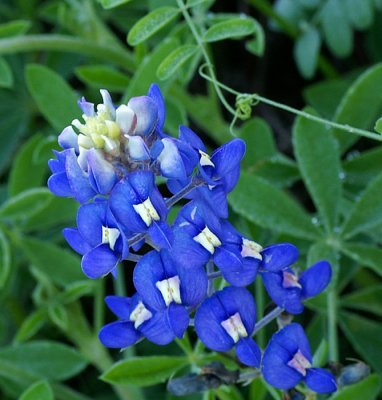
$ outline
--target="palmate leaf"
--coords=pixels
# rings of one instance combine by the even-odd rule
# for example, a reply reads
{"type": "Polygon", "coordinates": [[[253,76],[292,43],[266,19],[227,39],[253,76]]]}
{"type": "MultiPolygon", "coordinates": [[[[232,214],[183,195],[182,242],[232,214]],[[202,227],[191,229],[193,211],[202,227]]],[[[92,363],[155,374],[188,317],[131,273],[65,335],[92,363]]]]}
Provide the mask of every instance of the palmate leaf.
{"type": "Polygon", "coordinates": [[[171,375],[188,363],[187,358],[183,357],[163,356],[152,356],[148,357],[136,357],[116,363],[102,375],[101,379],[112,384],[132,384],[140,386],[147,386],[162,382],[169,378],[171,375]]]}
{"type": "MultiPolygon", "coordinates": [[[[325,126],[301,117],[297,117],[293,130],[293,141],[295,153],[304,182],[314,202],[317,209],[322,216],[325,225],[328,231],[332,230],[336,226],[338,215],[338,206],[341,195],[342,187],[340,177],[340,161],[338,148],[335,140],[325,126]]],[[[307,108],[306,112],[317,115],[313,110],[307,108]]]]}

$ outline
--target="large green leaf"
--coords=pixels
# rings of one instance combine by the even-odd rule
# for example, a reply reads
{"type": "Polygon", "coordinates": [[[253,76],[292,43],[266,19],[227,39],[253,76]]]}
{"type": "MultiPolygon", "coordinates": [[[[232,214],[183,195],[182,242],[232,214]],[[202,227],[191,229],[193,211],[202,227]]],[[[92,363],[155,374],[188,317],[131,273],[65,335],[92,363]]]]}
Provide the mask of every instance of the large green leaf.
{"type": "Polygon", "coordinates": [[[360,399],[375,400],[380,393],[381,385],[381,377],[376,374],[372,374],[363,380],[354,384],[345,387],[338,390],[334,395],[329,398],[329,400],[353,400],[360,399]]]}
{"type": "Polygon", "coordinates": [[[299,237],[305,239],[315,239],[319,234],[319,230],[312,222],[311,218],[299,204],[284,192],[276,188],[261,178],[247,173],[243,171],[237,186],[233,192],[229,195],[229,203],[236,212],[254,223],[277,232],[287,233],[292,236],[299,237]]]}
{"type": "Polygon", "coordinates": [[[72,120],[79,117],[81,113],[77,104],[78,96],[65,81],[62,77],[50,69],[44,66],[36,64],[29,64],[26,69],[26,77],[28,88],[36,103],[40,111],[51,125],[58,131],[62,130],[65,126],[70,125],[72,120]]]}
{"type": "Polygon", "coordinates": [[[178,15],[180,11],[178,8],[166,6],[167,7],[163,7],[157,8],[145,16],[141,19],[133,26],[129,32],[127,40],[130,45],[134,46],[145,41],[173,20],[178,15]]]}
{"type": "Polygon", "coordinates": [[[382,317],[382,286],[376,285],[377,286],[368,287],[364,289],[353,292],[345,296],[341,296],[341,305],[354,309],[358,310],[362,310],[367,312],[371,312],[382,317]]]}
{"type": "Polygon", "coordinates": [[[73,348],[61,343],[50,341],[34,341],[32,342],[24,343],[0,349],[0,358],[16,365],[24,369],[47,379],[64,380],[76,375],[86,367],[87,363],[81,354],[73,348]]]}
{"type": "MultiPolygon", "coordinates": [[[[334,118],[335,122],[346,124],[357,128],[368,129],[374,126],[374,123],[380,115],[382,111],[382,96],[379,89],[382,85],[382,65],[378,64],[370,68],[366,71],[350,86],[338,107],[334,118]]],[[[339,142],[342,150],[346,150],[360,138],[348,132],[335,129],[333,131],[339,142]]]]}
{"type": "Polygon", "coordinates": [[[46,188],[35,188],[26,190],[7,200],[0,208],[0,219],[12,222],[12,223],[25,221],[32,216],[44,209],[52,201],[53,197],[52,193],[46,188]]]}
{"type": "Polygon", "coordinates": [[[344,254],[358,262],[363,266],[368,266],[378,274],[382,276],[382,249],[375,246],[365,244],[355,243],[347,243],[341,245],[341,250],[344,254]]]}
{"type": "Polygon", "coordinates": [[[2,38],[16,36],[22,35],[26,33],[30,27],[31,26],[31,22],[27,20],[15,20],[1,24],[0,25],[0,38],[2,38]]]}
{"type": "MultiPolygon", "coordinates": [[[[340,166],[340,159],[336,141],[324,125],[309,120],[303,117],[298,117],[294,126],[293,133],[293,141],[295,153],[304,182],[314,202],[317,209],[323,217],[323,221],[328,231],[330,231],[335,227],[338,217],[338,206],[341,195],[340,166]]],[[[304,111],[317,115],[313,110],[309,109],[304,111]]]]}
{"type": "Polygon", "coordinates": [[[366,189],[356,201],[342,228],[342,235],[346,238],[350,238],[361,232],[367,232],[367,230],[376,227],[382,223],[382,203],[379,198],[382,191],[382,172],[366,187],[366,189]]]}
{"type": "Polygon", "coordinates": [[[378,372],[382,372],[382,326],[380,323],[373,321],[352,313],[345,312],[341,312],[339,322],[342,329],[354,348],[362,357],[369,364],[378,372]]]}
{"type": "Polygon", "coordinates": [[[21,396],[19,400],[54,400],[53,392],[51,387],[47,381],[39,381],[29,387],[21,396]]]}
{"type": "Polygon", "coordinates": [[[158,77],[163,80],[167,79],[177,72],[181,66],[185,64],[187,60],[188,60],[197,52],[199,48],[194,45],[184,45],[179,47],[169,54],[162,62],[159,66],[157,72],[158,77]]]}
{"type": "Polygon", "coordinates": [[[81,270],[81,263],[79,257],[51,243],[37,239],[25,237],[20,239],[19,244],[30,262],[39,270],[46,274],[55,283],[59,285],[64,286],[71,284],[75,281],[83,279],[83,274],[81,270]]]}
{"type": "Polygon", "coordinates": [[[136,357],[116,363],[102,375],[101,379],[112,384],[132,384],[140,386],[146,386],[158,383],[163,382],[179,369],[187,365],[187,358],[183,357],[159,356],[152,356],[148,357],[136,357]]]}
{"type": "Polygon", "coordinates": [[[11,250],[9,242],[3,231],[0,228],[0,289],[3,288],[8,278],[11,268],[11,250]]]}

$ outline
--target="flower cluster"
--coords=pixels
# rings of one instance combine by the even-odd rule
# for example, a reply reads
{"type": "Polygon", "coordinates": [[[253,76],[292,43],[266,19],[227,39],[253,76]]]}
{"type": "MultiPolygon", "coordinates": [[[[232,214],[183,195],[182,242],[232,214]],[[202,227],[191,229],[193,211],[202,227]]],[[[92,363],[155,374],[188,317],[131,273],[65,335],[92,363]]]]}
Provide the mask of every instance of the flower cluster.
{"type": "Polygon", "coordinates": [[[48,182],[49,189],[58,196],[72,197],[81,203],[77,217],[77,227],[64,229],[63,233],[70,246],[82,256],[82,269],[86,276],[95,279],[112,273],[117,280],[117,265],[126,260],[134,261],[133,280],[136,292],[132,297],[107,296],[106,304],[119,319],[103,327],[99,335],[103,345],[114,348],[125,348],[144,338],[161,346],[182,337],[189,326],[193,325],[199,338],[208,348],[222,353],[235,348],[238,359],[244,365],[261,369],[265,379],[276,387],[284,389],[292,388],[302,380],[315,392],[331,392],[337,388],[331,373],[313,367],[309,346],[301,326],[292,323],[274,335],[266,349],[262,351],[252,337],[262,323],[256,322],[256,304],[250,291],[246,289],[260,275],[268,294],[278,307],[292,314],[303,312],[303,301],[323,291],[331,279],[331,266],[325,261],[320,261],[298,276],[291,267],[298,260],[298,249],[287,242],[264,247],[239,233],[228,221],[227,195],[235,186],[240,176],[240,162],[245,152],[245,142],[236,138],[209,154],[202,140],[188,127],[180,126],[178,139],[164,133],[165,103],[159,88],[152,84],[146,96],[134,97],[126,104],[115,107],[108,92],[101,89],[103,103],[96,106],[83,98],[78,102],[83,112],[83,122],[76,120],[60,134],[58,141],[62,149],[49,163],[52,174],[48,182]],[[169,209],[181,199],[184,203],[172,224],[168,222],[169,209]],[[158,187],[158,177],[165,178],[170,197],[164,197],[158,187]],[[150,245],[152,250],[142,254],[150,245]]]}

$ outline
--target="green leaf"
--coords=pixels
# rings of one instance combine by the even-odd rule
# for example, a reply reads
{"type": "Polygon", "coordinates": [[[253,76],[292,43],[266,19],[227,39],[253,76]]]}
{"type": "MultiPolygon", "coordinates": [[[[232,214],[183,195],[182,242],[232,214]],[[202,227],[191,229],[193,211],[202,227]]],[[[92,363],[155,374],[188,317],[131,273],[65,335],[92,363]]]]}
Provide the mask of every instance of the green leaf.
{"type": "Polygon", "coordinates": [[[381,377],[376,374],[372,374],[366,378],[361,381],[351,385],[345,387],[340,389],[333,395],[328,400],[349,400],[362,399],[373,400],[377,399],[379,393],[381,388],[381,377]]]}
{"type": "MultiPolygon", "coordinates": [[[[296,158],[305,184],[317,209],[322,216],[325,226],[329,232],[335,227],[338,217],[338,206],[341,195],[340,166],[340,158],[336,141],[324,125],[309,120],[303,117],[298,117],[294,126],[293,133],[293,141],[296,158]],[[324,164],[325,168],[321,168],[324,164]]],[[[317,115],[312,109],[306,109],[310,114],[317,115]]]]}
{"type": "Polygon", "coordinates": [[[196,45],[184,45],[179,47],[169,54],[158,67],[157,72],[159,79],[163,80],[167,79],[177,72],[181,66],[185,64],[187,60],[191,58],[199,49],[196,45]]]}
{"type": "Polygon", "coordinates": [[[25,34],[29,29],[31,25],[31,22],[27,20],[15,20],[6,23],[0,24],[0,38],[4,38],[13,36],[17,36],[25,34]]]}
{"type": "Polygon", "coordinates": [[[354,348],[362,357],[369,364],[378,372],[382,372],[382,326],[380,323],[358,316],[358,315],[346,312],[341,312],[339,320],[340,325],[349,341],[350,341],[354,348]]]}
{"type": "Polygon", "coordinates": [[[382,117],[380,118],[376,121],[375,126],[374,128],[376,132],[381,133],[382,133],[382,117]]]}
{"type": "Polygon", "coordinates": [[[45,188],[35,188],[33,189],[29,189],[22,192],[6,201],[0,208],[0,219],[1,219],[13,222],[25,220],[44,209],[49,204],[53,198],[52,192],[45,188]]]}
{"type": "Polygon", "coordinates": [[[36,334],[42,327],[46,323],[47,314],[45,309],[39,309],[28,315],[23,321],[14,339],[14,343],[24,342],[28,340],[36,334]]]}
{"type": "Polygon", "coordinates": [[[237,17],[225,21],[219,22],[211,26],[205,33],[202,39],[205,42],[209,43],[219,41],[226,39],[234,39],[249,35],[256,31],[256,26],[251,18],[243,17],[237,17]]]}
{"type": "Polygon", "coordinates": [[[21,396],[18,400],[54,400],[53,392],[51,387],[48,382],[44,381],[38,381],[27,389],[21,396]]]}
{"type": "Polygon", "coordinates": [[[3,231],[0,228],[0,289],[2,289],[7,281],[9,275],[11,270],[11,250],[9,242],[3,231]]]}
{"type": "Polygon", "coordinates": [[[347,307],[358,310],[362,310],[367,312],[371,312],[382,317],[382,286],[378,285],[355,291],[347,295],[341,297],[340,302],[343,307],[347,307]]]}
{"type": "Polygon", "coordinates": [[[79,257],[51,243],[33,238],[24,237],[20,239],[19,245],[32,264],[38,269],[50,277],[53,282],[61,286],[65,286],[78,280],[82,280],[84,277],[81,268],[81,263],[79,257]]]}
{"type": "Polygon", "coordinates": [[[292,236],[299,237],[305,239],[315,239],[319,234],[319,230],[312,222],[309,216],[302,207],[289,196],[257,176],[242,172],[240,179],[236,188],[229,196],[229,202],[235,212],[254,223],[277,232],[287,233],[292,236]]]}
{"type": "Polygon", "coordinates": [[[346,18],[344,18],[344,10],[342,2],[335,0],[328,0],[323,8],[321,20],[324,36],[328,46],[335,55],[339,57],[345,57],[351,54],[353,46],[353,36],[351,28],[346,18]]]}
{"type": "Polygon", "coordinates": [[[13,77],[12,71],[9,65],[6,60],[2,57],[0,57],[0,87],[6,88],[10,88],[12,87],[14,82],[13,77]]]}
{"type": "Polygon", "coordinates": [[[357,152],[349,154],[348,158],[343,163],[343,168],[345,175],[345,183],[349,185],[356,186],[363,189],[373,179],[382,171],[382,146],[380,146],[361,153],[357,152]]]}
{"type": "Polygon", "coordinates": [[[349,20],[355,28],[360,30],[368,28],[371,24],[373,20],[373,11],[371,1],[367,0],[346,0],[342,3],[344,3],[345,9],[349,20]]]}
{"type": "Polygon", "coordinates": [[[163,382],[178,370],[186,365],[188,361],[185,357],[157,356],[150,356],[148,357],[136,357],[116,363],[100,377],[101,379],[112,384],[132,384],[140,386],[147,386],[163,382]]]}
{"type": "Polygon", "coordinates": [[[308,79],[313,77],[316,70],[317,62],[320,49],[321,41],[319,33],[316,28],[310,27],[296,40],[294,48],[294,56],[299,70],[303,77],[308,79]]]}
{"type": "Polygon", "coordinates": [[[98,89],[103,88],[107,89],[111,91],[125,91],[130,81],[130,80],[126,75],[111,67],[103,65],[86,65],[75,68],[75,72],[78,78],[90,86],[98,89]]]}
{"type": "Polygon", "coordinates": [[[36,149],[43,140],[43,136],[40,134],[36,134],[29,139],[21,148],[17,154],[13,162],[8,184],[8,189],[10,196],[14,196],[27,189],[28,189],[45,184],[46,178],[47,165],[46,160],[36,160],[33,156],[36,149]]]}
{"type": "Polygon", "coordinates": [[[66,331],[68,327],[68,315],[66,311],[65,307],[60,304],[54,304],[48,308],[48,314],[51,321],[61,329],[64,331],[66,331]]]}
{"type": "Polygon", "coordinates": [[[265,48],[265,36],[264,31],[261,25],[255,20],[253,20],[254,25],[255,27],[254,38],[246,42],[246,49],[253,54],[259,56],[263,56],[265,48]]]}
{"type": "Polygon", "coordinates": [[[95,281],[89,280],[85,280],[83,281],[78,281],[66,286],[65,290],[62,296],[62,301],[64,304],[68,304],[79,299],[84,296],[89,295],[94,293],[95,287],[95,281]]]}
{"type": "MultiPolygon", "coordinates": [[[[376,119],[380,116],[382,107],[382,97],[378,89],[382,86],[382,64],[377,64],[366,71],[350,86],[338,107],[334,119],[335,122],[349,125],[357,128],[368,129],[372,128],[376,119]]],[[[359,136],[346,132],[334,129],[334,134],[340,142],[340,146],[343,151],[347,149],[359,139],[359,136]]]]}
{"type": "Polygon", "coordinates": [[[320,344],[313,356],[313,362],[312,364],[316,367],[323,367],[328,361],[328,343],[326,339],[322,339],[320,344]]]}
{"type": "Polygon", "coordinates": [[[71,347],[61,343],[50,341],[35,341],[19,344],[0,349],[0,358],[16,365],[35,374],[47,379],[64,380],[76,375],[86,367],[87,363],[83,357],[78,351],[71,347]]]}
{"type": "Polygon", "coordinates": [[[347,243],[341,245],[341,250],[344,254],[358,262],[363,266],[366,266],[370,268],[382,277],[382,249],[378,248],[378,247],[365,244],[353,243],[347,243]]]}
{"type": "Polygon", "coordinates": [[[173,20],[180,13],[179,9],[172,7],[160,7],[147,14],[134,25],[129,32],[127,39],[129,45],[134,46],[145,41],[173,20]]]}
{"type": "MultiPolygon", "coordinates": [[[[148,90],[150,85],[157,80],[156,72],[163,59],[178,46],[178,40],[171,38],[165,40],[158,46],[147,56],[143,60],[131,80],[124,99],[126,102],[131,97],[136,96],[140,96],[148,90]]],[[[171,83],[171,79],[170,79],[160,85],[162,90],[169,84],[171,83]]]]}
{"type": "Polygon", "coordinates": [[[356,201],[349,215],[342,228],[342,234],[345,238],[349,238],[361,232],[367,232],[367,230],[373,228],[382,223],[382,203],[379,197],[382,191],[382,172],[366,187],[366,189],[356,201]]]}
{"type": "Polygon", "coordinates": [[[106,9],[111,9],[127,3],[131,1],[132,0],[98,0],[99,3],[106,9]]]}
{"type": "Polygon", "coordinates": [[[52,127],[59,131],[70,124],[73,119],[80,117],[81,113],[77,104],[78,96],[65,81],[62,77],[50,69],[44,66],[36,64],[29,64],[26,69],[26,79],[29,90],[39,109],[52,127]]]}

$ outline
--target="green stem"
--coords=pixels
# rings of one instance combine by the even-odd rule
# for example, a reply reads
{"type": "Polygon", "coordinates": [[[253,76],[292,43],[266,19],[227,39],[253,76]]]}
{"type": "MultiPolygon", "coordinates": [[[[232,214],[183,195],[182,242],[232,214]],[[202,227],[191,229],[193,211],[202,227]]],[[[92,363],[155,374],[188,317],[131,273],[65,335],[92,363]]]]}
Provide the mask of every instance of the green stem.
{"type": "MultiPolygon", "coordinates": [[[[319,123],[324,124],[328,128],[333,128],[345,131],[354,134],[378,141],[382,141],[382,135],[366,130],[361,129],[353,127],[347,124],[343,124],[334,122],[308,113],[294,108],[279,102],[274,101],[255,93],[253,94],[244,94],[237,91],[225,85],[220,82],[216,81],[216,85],[230,93],[231,93],[237,96],[246,96],[257,101],[294,114],[319,123]]],[[[206,80],[213,81],[214,77],[208,75],[200,69],[200,73],[206,80]]]]}
{"type": "Polygon", "coordinates": [[[328,335],[329,357],[330,361],[337,362],[339,358],[338,351],[338,346],[337,323],[337,296],[335,288],[331,288],[328,292],[327,296],[328,316],[328,335]]]}
{"type": "MultiPolygon", "coordinates": [[[[300,35],[299,29],[292,24],[275,11],[272,5],[266,0],[248,0],[250,4],[261,12],[266,16],[271,19],[273,19],[284,32],[293,39],[295,39],[300,35]]],[[[339,76],[337,71],[331,64],[327,58],[322,55],[319,55],[318,64],[319,69],[325,77],[330,78],[335,78],[339,76]]]]}
{"type": "Polygon", "coordinates": [[[97,334],[104,324],[105,308],[104,298],[105,296],[105,285],[104,280],[100,279],[96,284],[95,294],[94,301],[94,330],[96,334],[97,334]]]}
{"type": "Polygon", "coordinates": [[[0,54],[12,54],[22,52],[45,50],[76,53],[92,57],[106,62],[113,63],[130,72],[133,72],[135,68],[135,63],[132,55],[128,51],[123,52],[114,48],[101,45],[91,41],[64,35],[48,35],[43,34],[39,35],[28,35],[24,36],[0,39],[0,54]]]}
{"type": "Polygon", "coordinates": [[[185,20],[189,27],[194,37],[194,38],[202,53],[212,78],[211,82],[213,83],[215,90],[220,100],[226,109],[234,116],[236,116],[236,111],[229,104],[225,98],[220,88],[217,84],[217,78],[215,72],[214,67],[207,50],[204,45],[203,41],[193,21],[183,0],[177,0],[177,4],[183,15],[185,20]]]}
{"type": "MultiPolygon", "coordinates": [[[[260,279],[256,279],[255,284],[255,294],[257,310],[257,319],[259,320],[263,318],[264,314],[264,288],[261,280],[260,279]]],[[[262,328],[257,334],[256,338],[257,342],[261,348],[264,348],[265,344],[265,332],[262,328]]]]}

